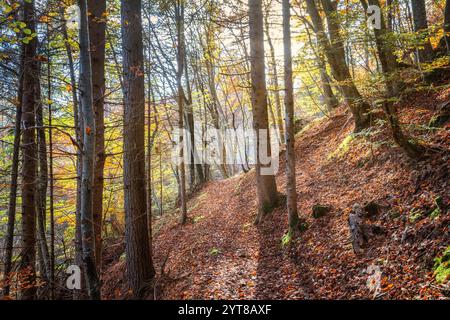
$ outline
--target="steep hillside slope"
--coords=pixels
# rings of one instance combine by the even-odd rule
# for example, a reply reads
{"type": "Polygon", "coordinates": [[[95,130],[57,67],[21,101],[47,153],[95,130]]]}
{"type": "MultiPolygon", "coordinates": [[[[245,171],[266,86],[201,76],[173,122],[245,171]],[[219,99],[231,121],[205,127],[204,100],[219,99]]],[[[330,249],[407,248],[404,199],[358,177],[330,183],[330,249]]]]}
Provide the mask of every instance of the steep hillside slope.
{"type": "MultiPolygon", "coordinates": [[[[156,281],[156,299],[328,299],[373,298],[374,294],[368,289],[368,266],[375,265],[381,270],[381,291],[376,294],[376,298],[393,299],[434,298],[443,296],[445,290],[434,282],[432,270],[433,259],[450,244],[450,218],[446,211],[430,216],[431,211],[436,212],[436,199],[442,199],[443,206],[448,209],[448,169],[449,127],[439,130],[428,130],[426,126],[438,105],[449,98],[450,90],[422,97],[423,93],[411,96],[400,111],[403,117],[415,125],[408,128],[417,137],[431,145],[448,151],[431,157],[426,161],[416,163],[410,160],[393,144],[383,121],[378,121],[370,132],[353,136],[350,115],[343,110],[339,110],[331,117],[315,122],[297,136],[296,148],[297,160],[297,188],[300,215],[308,222],[309,228],[297,239],[286,246],[282,246],[282,239],[287,227],[286,207],[277,208],[261,225],[253,226],[257,205],[254,173],[250,172],[227,180],[209,183],[190,200],[189,207],[190,224],[183,226],[178,225],[176,213],[156,221],[154,249],[156,268],[165,274],[156,281]],[[363,205],[372,201],[381,207],[373,222],[383,228],[383,233],[370,239],[369,244],[364,253],[356,255],[353,251],[348,223],[348,217],[355,202],[363,205]],[[316,204],[331,206],[331,212],[319,219],[312,218],[312,207],[316,204]]],[[[105,289],[109,298],[120,298],[124,295],[118,290],[123,282],[116,277],[124,270],[123,262],[115,260],[104,275],[105,289]]],[[[280,193],[285,191],[284,159],[282,155],[277,181],[280,193]]]]}

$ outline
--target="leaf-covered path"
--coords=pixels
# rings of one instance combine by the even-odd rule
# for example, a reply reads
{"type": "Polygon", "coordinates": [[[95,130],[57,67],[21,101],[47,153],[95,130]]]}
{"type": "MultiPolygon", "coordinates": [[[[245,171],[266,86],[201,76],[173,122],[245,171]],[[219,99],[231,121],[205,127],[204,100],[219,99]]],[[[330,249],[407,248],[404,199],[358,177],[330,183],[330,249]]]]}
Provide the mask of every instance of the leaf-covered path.
{"type": "MultiPolygon", "coordinates": [[[[381,124],[370,134],[349,138],[353,128],[348,114],[341,110],[330,119],[325,118],[297,136],[296,150],[297,158],[297,190],[301,217],[308,221],[309,228],[289,246],[282,247],[281,240],[287,228],[286,207],[278,208],[258,227],[253,224],[257,206],[253,172],[206,185],[189,202],[190,223],[181,227],[176,218],[177,212],[161,221],[155,221],[156,229],[154,248],[156,268],[165,274],[157,280],[156,299],[337,299],[374,298],[367,286],[368,275],[366,271],[370,265],[377,265],[382,270],[380,298],[420,298],[441,297],[441,292],[434,282],[431,271],[433,259],[449,242],[449,217],[445,212],[437,219],[425,218],[411,224],[407,216],[415,209],[430,210],[436,197],[441,196],[448,205],[447,185],[448,165],[437,157],[425,163],[413,163],[389,142],[387,129],[381,124]],[[362,255],[357,256],[353,253],[347,219],[354,203],[364,204],[373,200],[383,208],[375,220],[387,232],[370,240],[370,245],[362,255]],[[333,211],[321,219],[315,219],[311,216],[313,204],[330,205],[333,211]],[[158,225],[164,225],[160,231],[158,225]]],[[[411,121],[418,124],[427,123],[433,114],[429,101],[436,103],[448,96],[448,92],[421,100],[412,98],[415,108],[404,107],[403,114],[411,121]]],[[[434,132],[413,132],[417,134],[427,134],[435,144],[448,149],[449,133],[447,129],[434,132]]],[[[276,183],[281,193],[285,190],[284,153],[276,183]]]]}

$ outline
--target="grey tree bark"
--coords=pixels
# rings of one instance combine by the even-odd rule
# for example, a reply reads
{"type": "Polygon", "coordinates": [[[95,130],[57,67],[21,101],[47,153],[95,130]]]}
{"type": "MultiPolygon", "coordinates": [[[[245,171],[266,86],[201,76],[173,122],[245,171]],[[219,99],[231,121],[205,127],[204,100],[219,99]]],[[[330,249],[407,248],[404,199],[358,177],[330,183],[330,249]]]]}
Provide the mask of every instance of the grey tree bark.
{"type": "MultiPolygon", "coordinates": [[[[76,193],[75,226],[75,264],[79,266],[82,269],[81,280],[82,289],[74,291],[74,300],[79,300],[85,298],[87,295],[84,284],[85,283],[84,276],[85,275],[82,259],[82,246],[81,223],[81,194],[82,158],[82,152],[81,148],[82,144],[82,132],[84,132],[83,123],[81,116],[81,112],[78,99],[77,90],[76,74],[75,69],[72,49],[69,40],[66,24],[62,23],[62,29],[68,61],[72,99],[74,120],[75,132],[75,138],[72,143],[76,145],[76,172],[77,176],[76,193]]],[[[62,7],[60,13],[61,18],[64,22],[64,11],[62,7]]]]}
{"type": "Polygon", "coordinates": [[[39,267],[42,278],[48,282],[50,279],[50,257],[46,234],[46,220],[48,177],[48,169],[47,152],[46,135],[44,126],[43,107],[41,88],[41,83],[40,79],[41,75],[41,66],[38,62],[38,74],[35,85],[35,99],[37,107],[36,112],[37,141],[38,151],[38,166],[36,198],[37,231],[38,239],[38,247],[39,267]]]}
{"type": "Polygon", "coordinates": [[[319,68],[321,84],[323,93],[324,101],[326,105],[328,110],[331,111],[336,108],[339,104],[339,102],[334,93],[331,84],[331,80],[326,69],[326,65],[324,57],[320,54],[319,61],[319,68]]]}
{"type": "MultiPolygon", "coordinates": [[[[375,41],[381,66],[382,71],[385,77],[385,79],[390,96],[399,95],[401,92],[401,86],[400,82],[396,73],[398,69],[397,59],[394,53],[394,44],[389,41],[388,29],[386,24],[385,19],[383,14],[381,14],[380,28],[374,28],[375,41]]],[[[379,0],[368,0],[368,2],[365,0],[361,0],[361,3],[366,13],[369,5],[381,7],[379,0]]]]}
{"type": "MultiPolygon", "coordinates": [[[[47,66],[47,89],[48,107],[49,145],[49,181],[49,204],[50,218],[49,216],[50,224],[50,267],[49,275],[50,287],[50,297],[53,301],[55,298],[55,230],[54,207],[54,177],[53,154],[53,105],[52,98],[53,100],[52,81],[52,67],[50,53],[50,41],[48,41],[47,54],[48,61],[47,66]]],[[[50,29],[47,24],[47,34],[49,34],[50,29]]]]}
{"type": "Polygon", "coordinates": [[[343,42],[339,33],[340,23],[336,18],[337,8],[330,0],[321,0],[325,13],[327,19],[329,38],[327,36],[324,29],[323,22],[318,10],[315,0],[306,0],[307,10],[311,18],[314,29],[319,41],[319,43],[326,56],[334,77],[337,81],[343,95],[346,103],[349,107],[354,117],[355,127],[355,132],[358,132],[370,126],[370,105],[364,99],[356,87],[350,74],[348,66],[345,57],[345,51],[343,46],[343,42]]]}
{"type": "Polygon", "coordinates": [[[264,17],[265,31],[266,36],[269,47],[270,56],[270,60],[272,75],[272,83],[274,87],[274,91],[276,118],[276,122],[279,129],[280,136],[280,140],[281,144],[284,144],[286,139],[285,134],[282,114],[282,110],[280,93],[280,89],[278,77],[278,68],[275,54],[275,50],[272,39],[270,35],[269,13],[269,9],[271,5],[271,3],[268,4],[264,17]]]}
{"type": "Polygon", "coordinates": [[[252,98],[253,125],[255,130],[256,138],[256,179],[259,207],[259,211],[255,223],[260,223],[266,214],[270,212],[278,205],[279,199],[276,183],[274,175],[261,175],[262,169],[268,166],[261,163],[260,151],[262,146],[266,141],[267,149],[266,156],[271,157],[270,143],[270,139],[268,123],[267,94],[265,70],[264,39],[262,4],[262,0],[248,0],[249,12],[250,42],[251,77],[252,83],[252,90],[251,94],[252,98]],[[266,130],[266,136],[260,137],[259,130],[266,130]]]}
{"type": "Polygon", "coordinates": [[[14,231],[16,218],[17,196],[18,183],[19,163],[20,152],[21,132],[22,106],[23,92],[24,66],[24,50],[22,45],[19,79],[17,102],[16,108],[15,127],[14,133],[13,156],[11,168],[11,176],[9,196],[7,231],[5,239],[4,267],[3,284],[3,296],[9,296],[10,292],[10,288],[9,277],[12,270],[12,261],[14,237],[14,231]]]}
{"type": "Polygon", "coordinates": [[[177,63],[178,71],[177,69],[178,109],[178,126],[180,131],[179,140],[180,151],[179,155],[180,159],[179,168],[179,189],[181,213],[181,223],[184,224],[187,222],[187,210],[186,187],[186,177],[184,155],[184,118],[185,114],[184,99],[184,94],[182,82],[184,72],[185,54],[184,13],[184,4],[183,0],[177,0],[175,10],[175,20],[177,27],[177,63]]]}
{"type": "Polygon", "coordinates": [[[95,255],[95,244],[93,218],[93,188],[94,166],[95,144],[95,117],[93,105],[93,99],[92,76],[88,22],[88,17],[87,0],[79,0],[80,14],[80,30],[79,34],[80,50],[80,103],[84,127],[83,136],[82,168],[81,189],[81,223],[82,245],[82,256],[86,280],[86,285],[90,299],[96,300],[100,300],[100,286],[99,277],[97,271],[95,255]]]}
{"type": "Polygon", "coordinates": [[[151,110],[152,106],[152,102],[154,105],[151,78],[151,64],[149,63],[147,67],[147,79],[148,83],[147,98],[147,157],[147,173],[146,171],[147,179],[146,191],[147,211],[147,216],[148,232],[149,244],[150,256],[153,257],[152,239],[153,205],[153,198],[152,159],[152,155],[153,145],[151,128],[152,122],[151,118],[152,116],[151,110]]]}
{"type": "MultiPolygon", "coordinates": [[[[328,111],[331,111],[339,105],[339,101],[333,91],[332,84],[332,80],[329,75],[327,69],[326,61],[324,53],[320,46],[317,34],[315,34],[315,40],[314,42],[310,34],[311,23],[304,23],[305,28],[307,33],[310,46],[313,48],[319,70],[320,76],[320,83],[322,91],[323,97],[323,101],[328,111]]],[[[314,30],[314,26],[312,29],[314,30]]]]}
{"type": "MultiPolygon", "coordinates": [[[[211,25],[208,25],[206,33],[206,43],[203,48],[204,53],[206,57],[205,61],[207,73],[208,83],[209,92],[211,96],[211,103],[208,103],[207,106],[211,116],[213,124],[218,133],[218,144],[222,146],[224,139],[224,135],[220,121],[220,116],[219,111],[221,107],[216,87],[216,72],[214,64],[215,59],[215,54],[214,52],[215,48],[213,28],[211,25]]],[[[220,156],[221,162],[219,165],[219,169],[223,178],[225,179],[229,177],[228,169],[226,163],[226,149],[222,148],[219,152],[220,152],[220,156]]]]}
{"type": "MultiPolygon", "coordinates": [[[[423,148],[411,142],[411,138],[404,133],[400,124],[394,102],[391,100],[398,95],[400,91],[398,81],[392,78],[397,69],[397,65],[395,57],[389,44],[386,44],[387,34],[387,29],[383,15],[381,15],[381,29],[374,29],[375,39],[376,44],[383,75],[385,80],[386,92],[386,98],[383,104],[383,109],[389,122],[392,134],[394,140],[410,157],[415,159],[420,158],[423,154],[423,148]]],[[[370,5],[380,6],[379,0],[367,0],[370,5]]],[[[363,0],[361,2],[367,12],[367,3],[363,0]]]]}
{"type": "Polygon", "coordinates": [[[291,31],[290,23],[291,21],[290,0],[283,0],[282,4],[283,20],[283,33],[284,55],[284,69],[285,95],[284,102],[285,106],[286,142],[286,170],[287,184],[286,188],[289,230],[292,233],[296,231],[298,227],[299,221],[297,206],[296,177],[295,160],[295,135],[294,106],[293,83],[292,56],[291,31]]]}

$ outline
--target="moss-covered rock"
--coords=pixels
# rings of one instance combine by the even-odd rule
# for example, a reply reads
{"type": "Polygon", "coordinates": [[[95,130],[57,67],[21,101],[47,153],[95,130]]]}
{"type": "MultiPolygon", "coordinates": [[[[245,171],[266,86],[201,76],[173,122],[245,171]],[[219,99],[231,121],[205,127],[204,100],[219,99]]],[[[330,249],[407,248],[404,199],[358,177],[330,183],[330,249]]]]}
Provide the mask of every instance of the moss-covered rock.
{"type": "Polygon", "coordinates": [[[446,249],[441,256],[435,259],[434,272],[435,278],[438,283],[446,283],[450,278],[450,246],[446,248],[446,249]]]}
{"type": "Polygon", "coordinates": [[[330,206],[317,204],[313,206],[312,210],[312,214],[313,218],[317,219],[321,218],[325,216],[330,212],[332,208],[330,206]]]}
{"type": "Polygon", "coordinates": [[[434,202],[434,206],[431,208],[427,214],[430,218],[435,219],[439,217],[445,209],[444,206],[443,199],[440,195],[439,197],[435,198],[434,202]]]}
{"type": "Polygon", "coordinates": [[[414,223],[424,218],[424,211],[415,209],[411,211],[409,215],[409,219],[410,223],[414,223]]]}

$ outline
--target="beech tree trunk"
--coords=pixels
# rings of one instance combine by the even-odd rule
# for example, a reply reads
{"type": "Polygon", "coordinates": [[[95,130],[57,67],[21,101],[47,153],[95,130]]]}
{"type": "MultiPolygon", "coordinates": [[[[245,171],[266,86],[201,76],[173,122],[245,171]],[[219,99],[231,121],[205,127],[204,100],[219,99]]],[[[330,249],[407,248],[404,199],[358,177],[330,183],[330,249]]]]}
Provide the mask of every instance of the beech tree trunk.
{"type": "Polygon", "coordinates": [[[250,47],[252,91],[251,93],[252,99],[253,125],[255,130],[256,140],[256,179],[259,204],[259,211],[255,223],[260,223],[266,214],[272,211],[278,204],[279,200],[276,183],[274,175],[262,175],[261,170],[269,166],[262,164],[260,156],[261,147],[266,141],[267,149],[266,156],[271,157],[269,128],[268,123],[267,95],[265,71],[264,40],[262,4],[262,0],[249,0],[250,47]],[[259,130],[266,130],[266,136],[260,137],[259,130]]]}
{"type": "Polygon", "coordinates": [[[147,179],[146,191],[147,209],[147,214],[148,232],[149,244],[150,256],[153,256],[152,240],[153,204],[153,199],[152,158],[152,152],[153,146],[151,125],[152,123],[151,119],[152,115],[151,113],[152,103],[154,103],[153,99],[151,79],[151,65],[149,62],[147,69],[147,79],[148,83],[147,98],[148,99],[147,106],[148,104],[147,111],[147,173],[146,171],[147,179]]]}
{"type": "MultiPolygon", "coordinates": [[[[386,91],[386,98],[383,104],[383,109],[389,122],[394,141],[412,158],[420,158],[424,150],[420,146],[410,142],[411,138],[404,134],[400,124],[394,102],[391,100],[398,95],[400,91],[398,82],[392,79],[392,76],[396,71],[397,66],[394,54],[388,44],[386,44],[387,32],[384,16],[381,15],[381,29],[374,29],[375,39],[376,44],[383,75],[385,79],[386,91]]],[[[368,0],[369,5],[373,5],[380,6],[379,0],[368,0]]],[[[363,0],[362,0],[362,4],[367,12],[367,3],[363,0]]]]}
{"type": "Polygon", "coordinates": [[[309,14],[321,47],[324,52],[331,67],[332,73],[334,77],[337,81],[343,95],[346,103],[349,107],[353,115],[355,124],[355,132],[358,132],[370,126],[370,105],[364,99],[356,87],[351,76],[345,57],[345,51],[343,46],[343,42],[339,33],[340,23],[336,18],[337,12],[337,7],[328,0],[322,0],[322,4],[326,15],[329,33],[329,40],[324,30],[323,22],[318,10],[315,0],[306,0],[307,10],[309,14]]]}
{"type": "Polygon", "coordinates": [[[38,151],[38,178],[36,194],[36,206],[37,224],[38,246],[39,266],[42,278],[49,282],[50,279],[50,258],[48,245],[46,237],[46,204],[47,198],[48,176],[47,147],[45,130],[44,125],[43,108],[40,77],[41,73],[41,67],[38,62],[38,76],[35,83],[36,89],[35,87],[36,114],[37,139],[38,151]]]}
{"type": "MultiPolygon", "coordinates": [[[[49,202],[50,218],[50,265],[49,277],[50,285],[50,297],[53,301],[55,298],[55,230],[54,207],[54,181],[53,150],[53,120],[52,83],[52,79],[51,75],[52,69],[50,53],[49,46],[47,48],[48,52],[47,53],[48,62],[47,67],[47,87],[48,109],[49,142],[49,196],[50,204],[49,202]]],[[[49,26],[47,26],[47,35],[49,32],[49,26]]],[[[51,43],[48,41],[48,45],[51,43]]]]}
{"type": "Polygon", "coordinates": [[[185,75],[186,93],[184,94],[185,104],[185,115],[184,113],[186,127],[189,134],[188,148],[189,156],[189,189],[192,191],[195,186],[195,148],[194,122],[193,103],[192,96],[188,71],[188,63],[186,55],[186,50],[184,50],[184,61],[185,75]]]}
{"type": "Polygon", "coordinates": [[[433,51],[430,40],[429,40],[427,16],[425,0],[411,0],[412,5],[412,9],[414,24],[414,31],[420,33],[420,38],[423,39],[423,44],[424,48],[418,50],[419,60],[421,62],[428,62],[432,61],[434,56],[433,51]]]}
{"type": "Polygon", "coordinates": [[[320,59],[319,64],[319,68],[321,83],[323,94],[324,101],[326,105],[328,110],[331,111],[336,108],[339,104],[339,102],[334,93],[331,84],[331,80],[327,72],[326,67],[325,61],[323,55],[318,58],[320,59]]]}
{"type": "Polygon", "coordinates": [[[175,11],[175,17],[177,28],[177,62],[178,68],[177,72],[178,106],[178,125],[180,133],[179,136],[179,143],[180,151],[179,155],[180,159],[179,168],[179,190],[181,214],[181,223],[184,224],[187,222],[187,210],[186,187],[186,177],[184,155],[184,118],[185,114],[184,99],[184,94],[182,81],[184,70],[185,41],[184,36],[184,5],[183,0],[177,0],[175,11]]]}
{"type": "Polygon", "coordinates": [[[13,156],[11,170],[11,176],[9,196],[7,231],[5,239],[4,267],[3,286],[3,296],[5,297],[10,295],[10,281],[9,277],[12,270],[12,261],[14,237],[14,232],[16,216],[17,196],[18,183],[19,161],[20,153],[21,131],[22,110],[23,90],[24,68],[24,47],[23,45],[21,55],[18,91],[16,110],[15,125],[13,151],[13,156]]]}
{"type": "Polygon", "coordinates": [[[187,97],[185,97],[188,105],[186,109],[186,122],[188,126],[188,130],[190,134],[190,171],[190,175],[191,191],[195,188],[197,182],[196,179],[196,171],[198,178],[198,183],[201,184],[205,182],[203,171],[201,164],[196,164],[198,158],[198,154],[196,146],[195,127],[194,114],[193,107],[194,107],[192,95],[192,91],[188,69],[187,61],[186,52],[184,52],[185,68],[185,73],[187,93],[187,97]]]}
{"type": "MultiPolygon", "coordinates": [[[[400,86],[400,82],[395,78],[395,74],[398,68],[396,57],[393,52],[393,48],[394,44],[390,43],[388,35],[388,31],[383,14],[381,14],[380,28],[374,28],[375,41],[381,66],[382,71],[385,77],[388,94],[392,97],[400,94],[401,90],[400,86]]],[[[381,7],[379,0],[368,0],[368,4],[367,4],[366,0],[361,0],[361,3],[365,11],[367,12],[368,5],[376,6],[381,7]]]]}
{"type": "Polygon", "coordinates": [[[96,266],[94,229],[93,218],[93,186],[94,166],[95,144],[95,116],[93,106],[93,98],[91,60],[89,46],[88,14],[87,7],[87,0],[79,0],[79,5],[81,13],[80,18],[80,31],[79,35],[80,49],[80,102],[84,126],[83,139],[82,166],[81,191],[81,225],[83,260],[87,289],[91,299],[96,300],[100,300],[100,284],[96,266]]]}
{"type": "Polygon", "coordinates": [[[104,134],[105,130],[104,117],[105,74],[105,54],[106,32],[106,0],[88,0],[89,20],[89,29],[92,71],[92,81],[96,131],[95,136],[95,151],[94,170],[93,193],[93,213],[96,265],[99,273],[101,269],[102,247],[102,227],[103,205],[104,176],[105,156],[105,139],[104,134]]]}
{"type": "Polygon", "coordinates": [[[320,77],[320,83],[322,91],[323,97],[323,102],[327,108],[330,112],[339,105],[339,101],[333,91],[332,84],[332,80],[329,75],[327,69],[326,61],[324,53],[320,46],[320,43],[317,34],[315,36],[315,43],[310,34],[310,24],[304,23],[305,28],[307,32],[309,43],[314,50],[314,53],[317,60],[317,65],[319,69],[320,77]]]}
{"type": "MultiPolygon", "coordinates": [[[[84,273],[85,275],[82,259],[82,246],[81,223],[81,189],[82,161],[81,147],[82,143],[83,123],[81,116],[81,111],[79,105],[77,91],[77,86],[74,62],[72,49],[69,40],[66,23],[62,23],[62,29],[68,61],[72,99],[74,120],[75,132],[75,143],[77,144],[76,153],[76,173],[77,177],[76,186],[76,191],[75,232],[75,264],[80,267],[82,271],[81,276],[81,281],[82,289],[74,291],[74,300],[79,300],[85,298],[87,295],[84,284],[85,284],[84,273]]],[[[62,7],[60,13],[61,18],[64,22],[64,11],[62,7]]]]}
{"type": "Polygon", "coordinates": [[[123,69],[124,78],[124,165],[125,221],[126,226],[125,233],[127,276],[132,297],[138,299],[144,296],[146,287],[155,275],[150,249],[150,243],[147,217],[145,157],[145,91],[144,82],[145,78],[141,11],[142,7],[141,0],[121,0],[123,69]]]}
{"type": "MultiPolygon", "coordinates": [[[[22,122],[23,134],[22,138],[23,152],[22,177],[22,247],[20,255],[21,259],[19,270],[21,278],[22,296],[22,300],[31,300],[35,298],[36,290],[36,283],[35,285],[36,273],[35,267],[36,259],[36,209],[37,153],[35,118],[37,105],[36,98],[36,85],[38,73],[38,65],[36,57],[37,51],[37,39],[35,36],[28,44],[24,44],[24,64],[23,87],[22,116],[22,122]]],[[[36,30],[35,13],[35,1],[25,1],[23,5],[24,21],[33,34],[36,30]]]]}
{"type": "Polygon", "coordinates": [[[297,211],[296,173],[295,164],[295,133],[294,106],[293,83],[291,36],[290,20],[291,22],[290,4],[290,0],[283,0],[282,4],[283,20],[283,33],[284,55],[285,97],[284,101],[285,107],[286,139],[286,169],[287,185],[286,189],[287,195],[287,206],[288,212],[289,230],[291,233],[296,231],[299,223],[299,219],[297,211]]]}
{"type": "MultiPolygon", "coordinates": [[[[216,73],[214,64],[215,58],[215,53],[214,34],[211,26],[208,26],[208,30],[206,33],[206,44],[203,49],[205,56],[205,61],[207,73],[208,81],[209,92],[211,96],[211,102],[207,104],[208,109],[212,119],[212,123],[217,131],[218,133],[218,144],[219,146],[223,145],[224,137],[222,127],[221,128],[219,109],[221,108],[219,98],[217,93],[216,84],[216,73]]],[[[220,153],[220,160],[219,169],[223,178],[226,179],[229,177],[228,169],[226,163],[226,159],[227,157],[225,148],[221,148],[220,153]]]]}
{"type": "Polygon", "coordinates": [[[280,137],[280,144],[284,144],[286,140],[285,136],[282,112],[280,92],[280,88],[278,78],[278,70],[277,63],[275,55],[275,50],[272,39],[270,35],[270,26],[268,18],[269,14],[269,10],[271,5],[271,2],[267,7],[264,18],[265,27],[265,31],[267,39],[267,42],[269,46],[271,70],[272,72],[272,81],[274,93],[276,114],[276,122],[279,129],[280,137]]]}

